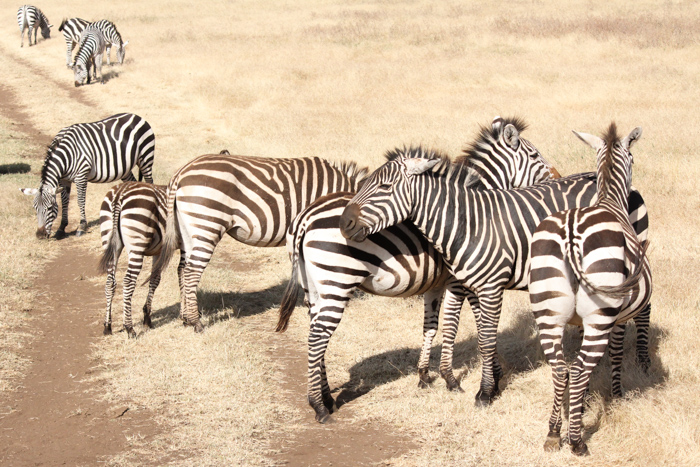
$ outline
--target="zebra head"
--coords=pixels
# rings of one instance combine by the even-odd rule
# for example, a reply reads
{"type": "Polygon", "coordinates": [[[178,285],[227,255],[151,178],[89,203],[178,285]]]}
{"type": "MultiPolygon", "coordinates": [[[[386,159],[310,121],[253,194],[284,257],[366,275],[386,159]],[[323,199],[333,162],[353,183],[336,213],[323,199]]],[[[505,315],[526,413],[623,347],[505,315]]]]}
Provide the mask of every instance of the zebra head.
{"type": "Polygon", "coordinates": [[[63,187],[52,187],[42,184],[38,189],[34,188],[21,188],[20,191],[26,195],[34,196],[33,203],[34,208],[37,213],[38,228],[36,232],[37,238],[42,239],[50,238],[52,225],[58,214],[58,204],[55,196],[63,191],[63,187]]]}
{"type": "Polygon", "coordinates": [[[520,118],[507,118],[495,117],[490,128],[483,125],[477,138],[463,151],[463,155],[457,158],[456,162],[469,166],[480,176],[485,187],[492,189],[507,189],[524,187],[539,183],[552,178],[559,178],[560,174],[540,153],[536,147],[529,141],[521,136],[521,132],[527,128],[527,124],[520,118]]]}
{"type": "Polygon", "coordinates": [[[50,28],[54,26],[47,23],[49,22],[44,22],[41,28],[41,34],[44,39],[49,39],[50,37],[50,28]]]}
{"type": "Polygon", "coordinates": [[[73,62],[75,63],[71,67],[74,73],[74,83],[75,87],[81,86],[85,81],[88,76],[88,67],[83,63],[77,63],[73,62]]]}
{"type": "Polygon", "coordinates": [[[123,64],[125,57],[125,48],[129,41],[126,41],[121,44],[117,49],[117,59],[120,65],[123,64]]]}
{"type": "Polygon", "coordinates": [[[356,241],[362,241],[369,235],[408,219],[413,209],[415,196],[411,186],[414,178],[437,167],[449,164],[449,160],[443,155],[419,148],[397,149],[386,154],[388,161],[367,177],[362,187],[345,208],[340,219],[340,230],[344,237],[356,241]]]}

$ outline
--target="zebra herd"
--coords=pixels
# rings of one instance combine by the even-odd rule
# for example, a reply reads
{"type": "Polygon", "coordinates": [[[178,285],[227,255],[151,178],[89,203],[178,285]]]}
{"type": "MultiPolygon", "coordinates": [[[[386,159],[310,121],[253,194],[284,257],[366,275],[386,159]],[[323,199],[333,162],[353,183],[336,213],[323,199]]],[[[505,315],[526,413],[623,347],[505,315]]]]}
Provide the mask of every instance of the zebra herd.
{"type": "Polygon", "coordinates": [[[570,410],[569,439],[576,454],[588,452],[579,430],[582,399],[591,372],[610,343],[614,395],[620,395],[621,340],[625,321],[634,317],[637,325],[637,359],[647,369],[651,278],[646,252],[648,220],[644,199],[631,185],[631,147],[642,135],[639,128],[622,140],[612,125],[603,139],[576,133],[598,152],[598,171],[563,177],[521,133],[527,128],[523,120],[495,118],[454,162],[438,151],[420,147],[405,147],[386,152],[386,163],[370,174],[352,162],[342,163],[311,157],[289,159],[233,156],[226,151],[197,157],[176,171],[168,185],[152,185],[155,138],[149,123],[134,114],[119,114],[97,122],[77,124],[62,129],[49,145],[38,188],[21,190],[34,196],[39,238],[49,238],[58,211],[57,194],[62,196],[62,222],[55,235],[64,236],[71,183],[76,182],[81,215],[78,236],[87,230],[84,202],[87,182],[102,183],[123,180],[105,195],[99,219],[103,252],[99,268],[107,274],[104,334],[112,334],[111,311],[117,263],[123,249],[129,256],[123,287],[123,323],[129,337],[135,337],[130,302],[145,256],[154,256],[143,321],[150,328],[152,299],[160,278],[176,249],[181,251],[178,266],[182,322],[200,333],[203,329],[195,291],[220,239],[226,234],[248,245],[276,247],[287,243],[293,274],[281,300],[277,331],[285,331],[301,291],[309,308],[308,367],[308,400],[319,422],[326,422],[336,407],[326,376],[325,351],[355,290],[396,298],[424,294],[423,338],[418,366],[419,386],[427,387],[430,351],[443,307],[443,339],[440,372],[449,390],[462,391],[452,369],[452,354],[463,301],[468,300],[476,319],[482,378],[475,405],[488,406],[498,394],[503,371],[498,358],[496,340],[504,289],[529,290],[542,346],[552,368],[556,396],[545,449],[559,449],[563,393],[570,380],[570,410]],[[567,323],[583,326],[582,348],[570,373],[563,359],[560,334],[567,323]],[[132,171],[136,166],[146,183],[136,182],[132,171]]]}
{"type": "MultiPolygon", "coordinates": [[[[102,72],[102,64],[103,56],[106,55],[108,65],[112,64],[110,56],[112,46],[116,48],[116,56],[119,64],[123,64],[125,56],[125,48],[128,42],[123,40],[115,25],[106,19],[92,22],[77,17],[63,20],[59,27],[66,42],[66,66],[72,69],[74,73],[74,83],[76,87],[85,83],[90,84],[91,79],[97,79],[97,74],[99,70],[100,81],[104,82],[102,72]],[[77,51],[74,59],[72,59],[72,52],[77,46],[77,51]]],[[[32,46],[31,34],[34,30],[34,44],[36,44],[37,31],[41,29],[43,39],[50,39],[50,27],[49,20],[39,8],[31,5],[24,5],[19,8],[17,16],[21,37],[21,47],[23,47],[24,37],[24,31],[28,29],[29,33],[29,45],[32,46]]]]}

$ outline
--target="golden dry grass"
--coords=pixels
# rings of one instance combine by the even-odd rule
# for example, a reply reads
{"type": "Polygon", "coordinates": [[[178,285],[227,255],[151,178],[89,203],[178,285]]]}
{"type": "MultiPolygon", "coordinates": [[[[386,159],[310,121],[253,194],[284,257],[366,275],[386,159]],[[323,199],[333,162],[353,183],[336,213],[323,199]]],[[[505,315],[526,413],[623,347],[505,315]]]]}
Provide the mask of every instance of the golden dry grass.
{"type": "MultiPolygon", "coordinates": [[[[206,9],[190,2],[98,2],[45,0],[40,6],[56,26],[62,17],[109,18],[130,42],[124,67],[104,68],[108,83],[72,90],[72,74],[65,68],[64,41],[54,26],[51,40],[20,49],[13,8],[5,8],[0,26],[0,80],[17,92],[35,126],[50,136],[66,125],[129,110],[145,117],[156,131],[156,183],[165,183],[176,168],[197,155],[227,148],[233,153],[282,157],[314,155],[377,167],[388,148],[419,142],[456,154],[494,115],[522,115],[531,125],[525,135],[565,174],[594,169],[593,153],[570,134],[573,129],[599,134],[614,118],[623,132],[641,125],[645,131],[635,153],[634,184],[644,194],[650,213],[654,290],[652,320],[652,369],[644,376],[634,366],[630,341],[622,381],[627,397],[611,401],[606,361],[596,372],[592,384],[593,400],[585,421],[592,457],[578,460],[565,449],[554,455],[542,452],[552,393],[549,369],[543,361],[525,293],[507,293],[498,343],[508,382],[501,397],[487,410],[474,410],[473,399],[480,377],[473,319],[465,309],[454,362],[466,394],[448,394],[439,379],[430,390],[418,391],[415,370],[422,326],[421,301],[364,297],[352,302],[326,354],[331,386],[367,392],[350,403],[356,420],[388,424],[394,430],[414,435],[421,447],[393,463],[401,465],[700,465],[699,381],[697,336],[700,331],[700,232],[693,219],[700,206],[697,187],[700,165],[696,156],[700,75],[698,32],[700,5],[694,2],[575,1],[562,7],[544,2],[386,2],[212,2],[206,9]]],[[[178,294],[172,270],[155,296],[156,330],[130,342],[120,332],[97,347],[112,400],[130,400],[157,410],[161,421],[174,427],[153,446],[133,441],[134,450],[111,462],[125,465],[158,452],[171,452],[173,463],[187,465],[260,464],[273,437],[288,435],[300,418],[289,400],[276,385],[284,363],[272,360],[267,350],[281,339],[270,331],[289,267],[284,249],[253,249],[225,239],[204,276],[200,293],[209,327],[202,337],[177,325],[178,294]]],[[[3,197],[8,215],[24,218],[22,225],[0,232],[4,243],[15,241],[42,261],[54,247],[33,240],[32,207],[9,187],[3,197]]],[[[10,273],[19,289],[34,260],[16,248],[0,251],[17,261],[19,270],[10,273]]],[[[297,309],[288,335],[302,346],[307,326],[306,309],[297,309]]],[[[94,219],[107,186],[89,186],[88,215],[94,219]]],[[[37,182],[35,162],[32,175],[15,175],[11,183],[37,182]]],[[[2,154],[15,151],[3,125],[2,154]]],[[[99,249],[97,231],[84,240],[99,249]]],[[[139,289],[134,304],[142,303],[146,291],[139,289]]],[[[21,310],[21,301],[6,306],[21,310]]],[[[0,340],[11,332],[3,326],[0,340]]]]}

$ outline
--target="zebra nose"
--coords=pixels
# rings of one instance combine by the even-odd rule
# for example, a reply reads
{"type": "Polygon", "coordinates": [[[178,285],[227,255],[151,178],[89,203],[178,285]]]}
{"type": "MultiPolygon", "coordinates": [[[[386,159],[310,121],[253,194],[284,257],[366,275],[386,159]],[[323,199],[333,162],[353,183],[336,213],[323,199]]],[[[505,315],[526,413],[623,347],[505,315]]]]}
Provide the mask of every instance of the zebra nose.
{"type": "Polygon", "coordinates": [[[340,220],[340,225],[339,225],[341,232],[345,238],[350,238],[355,232],[357,225],[357,220],[360,214],[360,209],[358,205],[354,204],[348,204],[341,215],[340,220]]]}
{"type": "Polygon", "coordinates": [[[36,237],[39,239],[44,239],[48,238],[48,235],[46,230],[44,226],[41,227],[36,230],[36,237]]]}

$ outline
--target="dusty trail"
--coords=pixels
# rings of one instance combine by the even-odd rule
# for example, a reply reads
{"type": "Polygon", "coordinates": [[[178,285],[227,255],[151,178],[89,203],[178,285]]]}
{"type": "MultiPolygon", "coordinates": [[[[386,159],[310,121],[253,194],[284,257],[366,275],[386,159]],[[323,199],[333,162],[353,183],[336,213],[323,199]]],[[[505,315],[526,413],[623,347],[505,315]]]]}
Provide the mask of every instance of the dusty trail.
{"type": "Polygon", "coordinates": [[[26,465],[92,465],[128,448],[129,436],[150,439],[161,430],[154,422],[148,410],[131,404],[110,405],[97,399],[102,388],[90,380],[96,364],[90,357],[93,341],[103,338],[99,319],[94,312],[102,306],[100,287],[85,279],[96,274],[96,257],[88,253],[81,239],[71,238],[61,241],[59,255],[47,265],[40,277],[34,282],[35,298],[29,312],[34,318],[31,323],[35,337],[28,349],[27,355],[33,363],[19,390],[2,401],[0,420],[0,464],[17,466],[26,465]]]}

